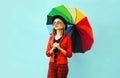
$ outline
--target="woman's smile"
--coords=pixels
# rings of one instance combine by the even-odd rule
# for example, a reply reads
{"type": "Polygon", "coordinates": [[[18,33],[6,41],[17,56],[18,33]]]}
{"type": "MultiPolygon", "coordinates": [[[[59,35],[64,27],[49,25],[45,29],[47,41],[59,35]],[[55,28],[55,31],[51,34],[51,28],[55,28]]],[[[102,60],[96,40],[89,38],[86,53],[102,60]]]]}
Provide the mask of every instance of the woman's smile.
{"type": "Polygon", "coordinates": [[[59,27],[58,25],[54,25],[54,27],[55,29],[59,27]]]}

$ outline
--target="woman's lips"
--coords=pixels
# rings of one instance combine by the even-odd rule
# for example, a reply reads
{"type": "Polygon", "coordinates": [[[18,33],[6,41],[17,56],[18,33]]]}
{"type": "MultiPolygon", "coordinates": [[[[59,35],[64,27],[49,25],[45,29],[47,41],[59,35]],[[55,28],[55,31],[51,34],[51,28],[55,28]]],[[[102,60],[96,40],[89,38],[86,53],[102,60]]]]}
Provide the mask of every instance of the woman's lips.
{"type": "Polygon", "coordinates": [[[53,27],[57,28],[59,26],[56,25],[53,27]]]}

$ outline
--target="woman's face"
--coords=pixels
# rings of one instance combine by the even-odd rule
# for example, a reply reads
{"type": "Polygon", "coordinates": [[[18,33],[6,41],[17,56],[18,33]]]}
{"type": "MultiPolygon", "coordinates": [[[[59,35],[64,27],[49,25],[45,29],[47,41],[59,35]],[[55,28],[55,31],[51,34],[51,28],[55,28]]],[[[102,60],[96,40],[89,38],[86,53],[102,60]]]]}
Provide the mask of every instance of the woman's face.
{"type": "Polygon", "coordinates": [[[64,27],[64,24],[61,19],[57,18],[56,18],[53,23],[53,28],[56,30],[61,30],[62,29],[63,31],[64,27]]]}

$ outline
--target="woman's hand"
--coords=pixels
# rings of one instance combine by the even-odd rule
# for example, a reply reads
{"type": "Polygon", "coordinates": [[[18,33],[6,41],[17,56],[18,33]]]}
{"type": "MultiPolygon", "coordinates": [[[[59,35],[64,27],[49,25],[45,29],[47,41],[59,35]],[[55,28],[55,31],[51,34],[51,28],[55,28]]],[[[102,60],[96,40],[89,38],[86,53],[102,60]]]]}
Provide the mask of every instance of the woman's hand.
{"type": "Polygon", "coordinates": [[[52,54],[55,47],[59,49],[60,47],[58,43],[54,43],[53,46],[54,47],[50,50],[50,54],[52,54]]]}
{"type": "Polygon", "coordinates": [[[53,46],[53,47],[57,47],[60,51],[61,52],[65,55],[66,55],[66,51],[60,47],[58,43],[54,43],[53,46]]]}
{"type": "Polygon", "coordinates": [[[54,43],[53,46],[53,48],[57,47],[59,49],[60,48],[59,43],[54,43]]]}

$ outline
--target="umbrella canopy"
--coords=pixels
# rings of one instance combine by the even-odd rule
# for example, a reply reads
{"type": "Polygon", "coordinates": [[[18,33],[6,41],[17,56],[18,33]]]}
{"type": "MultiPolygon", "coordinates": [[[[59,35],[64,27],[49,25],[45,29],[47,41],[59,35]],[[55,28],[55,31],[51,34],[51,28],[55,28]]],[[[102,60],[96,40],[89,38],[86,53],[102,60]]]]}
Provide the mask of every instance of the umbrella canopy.
{"type": "Polygon", "coordinates": [[[51,10],[47,16],[47,26],[50,34],[52,34],[52,20],[55,15],[59,15],[63,17],[67,22],[68,26],[66,32],[66,33],[70,35],[72,39],[72,49],[74,53],[80,53],[78,52],[82,53],[87,52],[85,51],[90,50],[94,41],[92,30],[92,29],[89,23],[86,15],[85,15],[76,8],[71,7],[63,5],[57,7],[55,7],[51,10]]]}

